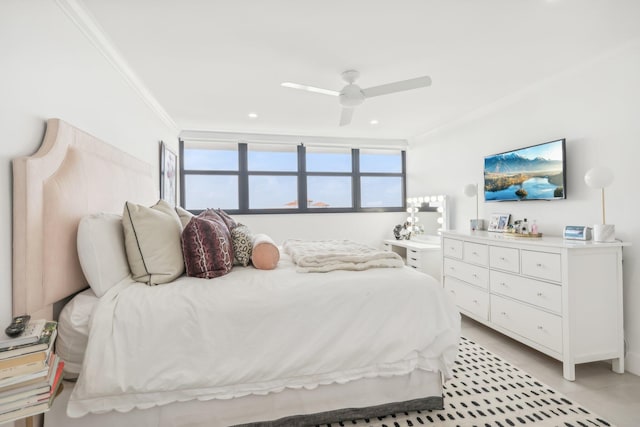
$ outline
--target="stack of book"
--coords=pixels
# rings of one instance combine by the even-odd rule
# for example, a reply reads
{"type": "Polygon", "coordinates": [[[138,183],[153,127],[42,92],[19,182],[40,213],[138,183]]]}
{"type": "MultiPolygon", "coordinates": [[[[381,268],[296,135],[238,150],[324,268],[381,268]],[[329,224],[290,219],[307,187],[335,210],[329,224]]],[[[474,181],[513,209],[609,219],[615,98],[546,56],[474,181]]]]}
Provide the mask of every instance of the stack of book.
{"type": "Polygon", "coordinates": [[[57,323],[52,321],[38,320],[32,320],[28,325],[25,331],[18,337],[10,338],[0,333],[0,423],[23,418],[45,412],[50,408],[54,398],[61,389],[63,363],[53,351],[54,342],[57,335],[57,323]]]}

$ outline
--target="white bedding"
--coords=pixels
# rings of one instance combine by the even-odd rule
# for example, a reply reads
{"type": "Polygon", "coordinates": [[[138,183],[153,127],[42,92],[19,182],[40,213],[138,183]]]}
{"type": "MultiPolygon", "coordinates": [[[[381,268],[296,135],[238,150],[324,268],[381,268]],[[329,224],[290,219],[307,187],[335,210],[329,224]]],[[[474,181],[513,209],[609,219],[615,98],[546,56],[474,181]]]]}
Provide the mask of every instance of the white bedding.
{"type": "Polygon", "coordinates": [[[183,277],[171,283],[153,287],[133,282],[121,282],[101,298],[92,318],[90,337],[82,371],[67,408],[68,416],[77,417],[90,412],[126,411],[179,401],[219,399],[281,391],[286,388],[314,388],[321,384],[340,383],[362,378],[401,375],[417,369],[442,372],[449,377],[456,355],[460,323],[458,310],[434,279],[408,268],[374,269],[359,272],[337,271],[325,274],[297,274],[289,257],[284,255],[277,269],[268,271],[237,267],[228,275],[210,280],[183,277]]]}

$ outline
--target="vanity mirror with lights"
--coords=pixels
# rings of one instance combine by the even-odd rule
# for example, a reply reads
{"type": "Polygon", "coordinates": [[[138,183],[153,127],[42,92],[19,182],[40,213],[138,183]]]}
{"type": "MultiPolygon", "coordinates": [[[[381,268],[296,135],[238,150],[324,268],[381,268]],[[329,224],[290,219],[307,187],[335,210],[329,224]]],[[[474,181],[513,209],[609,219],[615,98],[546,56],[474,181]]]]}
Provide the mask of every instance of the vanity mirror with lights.
{"type": "Polygon", "coordinates": [[[396,252],[404,258],[407,265],[419,271],[433,276],[436,280],[440,281],[441,263],[441,232],[447,230],[449,224],[448,201],[446,195],[411,197],[407,199],[407,219],[408,239],[386,239],[383,243],[385,250],[396,252]]]}

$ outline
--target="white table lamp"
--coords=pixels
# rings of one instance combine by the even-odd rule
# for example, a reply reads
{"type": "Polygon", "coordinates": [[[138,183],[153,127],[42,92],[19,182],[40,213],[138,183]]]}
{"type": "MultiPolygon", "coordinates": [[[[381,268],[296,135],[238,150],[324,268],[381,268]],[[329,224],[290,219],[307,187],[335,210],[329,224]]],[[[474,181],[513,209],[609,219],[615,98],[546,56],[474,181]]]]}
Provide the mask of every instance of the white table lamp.
{"type": "Polygon", "coordinates": [[[615,226],[610,224],[606,224],[605,205],[605,187],[609,186],[613,181],[613,173],[608,167],[594,167],[586,172],[584,178],[585,182],[589,187],[601,189],[602,220],[602,224],[595,224],[594,227],[593,240],[599,242],[611,242],[615,241],[615,226]]]}
{"type": "Polygon", "coordinates": [[[476,214],[475,219],[470,220],[470,226],[472,231],[479,230],[484,230],[484,221],[478,218],[479,214],[478,209],[478,184],[467,184],[464,189],[464,194],[469,197],[474,197],[475,195],[476,201],[476,214]]]}

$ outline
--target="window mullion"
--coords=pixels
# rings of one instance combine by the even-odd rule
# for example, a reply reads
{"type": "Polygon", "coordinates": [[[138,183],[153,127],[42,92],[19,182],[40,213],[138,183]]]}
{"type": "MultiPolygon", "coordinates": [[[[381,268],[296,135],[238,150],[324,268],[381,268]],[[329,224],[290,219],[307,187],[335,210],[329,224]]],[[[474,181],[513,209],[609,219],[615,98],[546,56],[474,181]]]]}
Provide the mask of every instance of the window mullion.
{"type": "Polygon", "coordinates": [[[361,203],[360,174],[359,149],[352,149],[352,206],[355,211],[361,210],[361,203]]]}
{"type": "Polygon", "coordinates": [[[307,202],[308,198],[307,184],[306,161],[306,149],[303,143],[297,146],[298,166],[298,210],[308,210],[307,202]]]}
{"type": "Polygon", "coordinates": [[[241,212],[249,212],[249,188],[248,165],[248,145],[245,143],[238,143],[238,164],[239,168],[238,172],[239,210],[241,212]]]}

